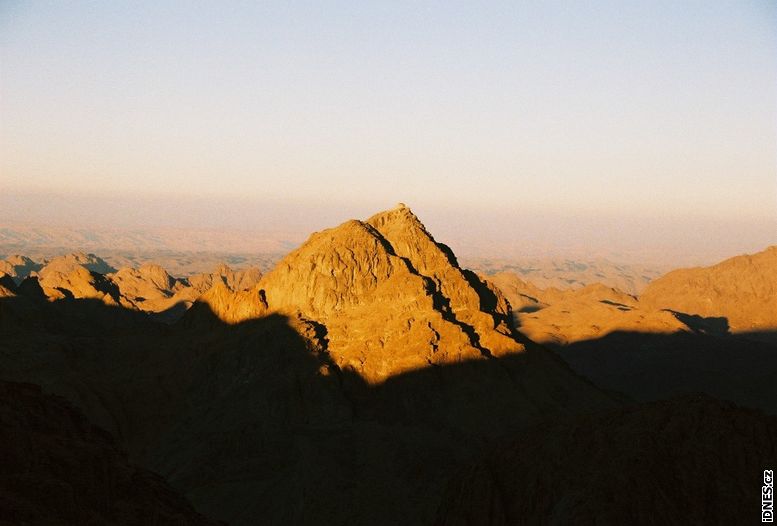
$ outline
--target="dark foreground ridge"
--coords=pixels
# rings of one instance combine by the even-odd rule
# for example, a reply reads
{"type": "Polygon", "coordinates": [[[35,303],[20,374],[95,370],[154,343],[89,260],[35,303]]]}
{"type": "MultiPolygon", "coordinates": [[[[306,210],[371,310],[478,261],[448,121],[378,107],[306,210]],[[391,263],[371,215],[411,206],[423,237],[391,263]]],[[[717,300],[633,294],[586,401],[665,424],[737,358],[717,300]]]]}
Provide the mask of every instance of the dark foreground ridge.
{"type": "Polygon", "coordinates": [[[519,524],[662,524],[666,525],[711,524],[757,524],[761,522],[760,487],[763,470],[777,463],[777,419],[702,395],[694,395],[667,401],[655,402],[539,427],[522,434],[512,443],[488,454],[478,462],[460,472],[449,485],[437,521],[438,526],[501,526],[519,524]]]}
{"type": "Polygon", "coordinates": [[[426,368],[394,376],[380,384],[368,384],[358,374],[336,367],[328,353],[325,328],[303,319],[274,314],[229,326],[205,309],[198,309],[197,316],[170,327],[95,300],[63,300],[30,305],[25,298],[0,298],[0,318],[19,313],[12,327],[5,324],[0,341],[1,378],[35,382],[74,401],[93,421],[111,431],[129,451],[131,460],[161,474],[202,513],[235,524],[423,524],[432,523],[449,474],[498,437],[515,434],[539,420],[615,407],[618,402],[571,372],[558,358],[534,345],[515,355],[426,368]]]}
{"type": "Polygon", "coordinates": [[[0,525],[58,525],[62,524],[95,525],[130,525],[151,524],[170,526],[215,526],[222,523],[209,520],[195,512],[190,504],[170,487],[160,476],[131,464],[108,433],[88,422],[84,416],[60,397],[42,394],[40,387],[30,384],[0,382],[0,513],[0,525]]]}
{"type": "MultiPolygon", "coordinates": [[[[709,399],[691,397],[593,415],[625,399],[603,395],[599,408],[581,406],[565,385],[535,374],[559,360],[531,345],[521,354],[406,372],[376,386],[365,383],[357,374],[336,368],[327,352],[324,328],[304,320],[271,315],[230,326],[200,308],[196,322],[169,327],[93,300],[64,300],[30,306],[37,316],[14,304],[25,298],[0,298],[0,317],[7,319],[11,312],[26,312],[12,327],[4,326],[0,343],[3,376],[32,380],[77,402],[94,421],[111,430],[131,453],[131,461],[161,473],[203,513],[237,524],[389,524],[401,519],[410,524],[433,524],[436,515],[445,524],[528,524],[545,522],[517,519],[558,516],[580,523],[597,513],[603,524],[647,524],[647,509],[673,509],[701,498],[677,489],[677,481],[707,480],[702,497],[722,504],[757,490],[758,473],[774,458],[774,418],[709,399]],[[462,475],[461,466],[490,451],[496,460],[462,475]],[[494,466],[504,466],[498,475],[481,475],[494,466]],[[584,500],[566,511],[566,501],[584,500]],[[456,522],[474,514],[478,521],[456,522]],[[640,490],[629,485],[636,476],[640,490]],[[509,455],[521,455],[517,465],[509,455]]],[[[64,471],[64,482],[43,494],[26,495],[29,506],[45,504],[50,495],[70,496],[69,483],[100,487],[103,481],[64,471]]],[[[684,520],[666,523],[707,524],[717,522],[684,520]]],[[[28,443],[21,433],[14,442],[28,443]]],[[[568,382],[580,381],[569,372],[568,382]]]]}

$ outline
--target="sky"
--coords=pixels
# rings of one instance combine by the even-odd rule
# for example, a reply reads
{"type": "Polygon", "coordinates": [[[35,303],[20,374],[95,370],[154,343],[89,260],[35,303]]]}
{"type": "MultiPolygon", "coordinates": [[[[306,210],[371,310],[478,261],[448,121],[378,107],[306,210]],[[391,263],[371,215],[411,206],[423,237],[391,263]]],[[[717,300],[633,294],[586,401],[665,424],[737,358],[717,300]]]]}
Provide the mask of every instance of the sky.
{"type": "Polygon", "coordinates": [[[491,255],[545,250],[632,253],[731,255],[777,243],[777,3],[769,1],[523,2],[46,2],[5,0],[0,3],[0,222],[32,222],[81,225],[216,228],[256,231],[268,228],[310,232],[404,202],[410,205],[434,233],[442,233],[454,248],[491,255]]]}

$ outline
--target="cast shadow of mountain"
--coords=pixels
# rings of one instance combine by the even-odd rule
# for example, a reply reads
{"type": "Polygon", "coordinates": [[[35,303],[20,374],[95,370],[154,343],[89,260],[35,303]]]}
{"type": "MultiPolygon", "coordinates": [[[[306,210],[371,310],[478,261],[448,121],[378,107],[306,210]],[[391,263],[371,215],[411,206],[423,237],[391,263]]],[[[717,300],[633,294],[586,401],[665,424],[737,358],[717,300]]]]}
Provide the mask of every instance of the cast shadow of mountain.
{"type": "Polygon", "coordinates": [[[680,332],[667,334],[617,331],[600,338],[577,342],[565,346],[548,344],[577,372],[585,376],[602,388],[615,390],[641,401],[657,400],[692,392],[701,392],[748,407],[760,409],[767,413],[777,414],[777,342],[777,331],[730,334],[726,318],[705,318],[679,313],[673,313],[689,327],[689,332],[680,332]]]}
{"type": "Polygon", "coordinates": [[[669,309],[665,309],[665,311],[673,314],[676,318],[687,326],[693,333],[721,336],[731,334],[727,317],[705,317],[694,314],[689,314],[669,309]]]}
{"type": "Polygon", "coordinates": [[[761,507],[752,503],[753,472],[759,480],[764,468],[777,462],[777,418],[704,395],[689,395],[667,400],[629,406],[596,415],[555,422],[529,430],[503,446],[486,452],[479,460],[452,477],[436,522],[436,526],[503,526],[524,524],[605,525],[655,525],[757,524],[761,519],[761,507]]]}
{"type": "Polygon", "coordinates": [[[0,462],[0,523],[5,525],[106,524],[117,526],[133,526],[139,524],[217,526],[216,522],[208,520],[194,512],[191,505],[171,488],[157,475],[132,465],[109,433],[92,424],[78,411],[60,397],[42,393],[40,386],[30,384],[0,381],[0,462]]]}
{"type": "Polygon", "coordinates": [[[134,461],[165,476],[174,487],[186,495],[203,514],[237,524],[427,524],[432,522],[448,474],[491,442],[512,435],[539,420],[616,407],[618,397],[602,391],[571,371],[558,357],[528,341],[526,351],[499,359],[490,358],[405,372],[379,385],[369,385],[355,372],[335,366],[328,352],[327,328],[314,322],[274,314],[233,325],[225,324],[202,303],[174,326],[159,324],[145,314],[86,299],[70,299],[48,302],[28,297],[0,298],[0,379],[33,382],[70,399],[95,423],[111,431],[127,449],[134,461]]]}
{"type": "MultiPolygon", "coordinates": [[[[233,325],[224,324],[206,305],[200,304],[172,327],[154,322],[147,315],[91,300],[66,299],[50,303],[23,297],[0,298],[0,379],[31,381],[72,400],[92,421],[110,430],[130,452],[132,460],[161,474],[204,514],[236,524],[432,524],[449,477],[475,456],[510,437],[518,436],[541,422],[556,422],[618,406],[623,398],[600,390],[567,368],[556,355],[530,343],[522,353],[406,372],[377,385],[369,385],[355,372],[335,366],[328,352],[327,328],[314,322],[274,314],[233,325]]],[[[673,334],[617,333],[557,350],[573,368],[605,387],[645,400],[698,391],[774,413],[777,354],[771,345],[736,336],[714,336],[702,331],[673,334]]],[[[626,451],[637,442],[618,445],[626,451]]]]}

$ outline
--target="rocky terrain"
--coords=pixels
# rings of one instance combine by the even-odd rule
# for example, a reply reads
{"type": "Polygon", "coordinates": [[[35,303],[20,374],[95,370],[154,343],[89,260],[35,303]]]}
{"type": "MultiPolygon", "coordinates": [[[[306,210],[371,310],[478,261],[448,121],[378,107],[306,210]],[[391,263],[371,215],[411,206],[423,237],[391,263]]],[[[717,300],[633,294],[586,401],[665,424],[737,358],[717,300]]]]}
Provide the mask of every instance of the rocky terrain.
{"type": "Polygon", "coordinates": [[[516,323],[522,333],[534,341],[546,344],[565,345],[581,341],[600,338],[616,331],[631,331],[647,333],[672,333],[689,328],[677,316],[666,310],[644,307],[638,297],[601,284],[588,285],[579,289],[565,290],[554,288],[542,289],[509,273],[500,273],[489,278],[504,292],[512,307],[516,323]]]}
{"type": "MultiPolygon", "coordinates": [[[[254,267],[235,271],[225,265],[198,275],[174,276],[154,263],[118,269],[93,254],[74,253],[39,263],[21,256],[7,258],[0,270],[0,381],[30,382],[68,400],[93,423],[114,436],[132,464],[156,472],[206,516],[233,524],[446,524],[467,524],[472,510],[489,524],[522,523],[515,513],[537,518],[552,508],[561,519],[585,521],[620,490],[620,478],[609,474],[632,464],[639,450],[630,439],[657,430],[645,444],[649,448],[663,435],[677,451],[692,450],[705,425],[744,443],[739,434],[774,425],[771,419],[710,400],[685,397],[665,404],[618,409],[624,405],[700,391],[775,413],[775,351],[769,343],[731,335],[718,310],[709,315],[667,309],[600,283],[569,289],[543,288],[507,272],[484,277],[462,267],[451,250],[434,238],[408,207],[402,206],[316,233],[264,274],[254,267]],[[461,475],[461,467],[486,455],[509,454],[514,439],[534,452],[521,461],[513,483],[505,480],[498,491],[488,485],[506,473],[461,475]],[[541,478],[559,451],[567,452],[574,478],[541,478]],[[583,483],[592,467],[583,452],[592,450],[595,462],[610,463],[595,487],[583,483]],[[616,454],[609,460],[603,438],[613,433],[616,454]],[[742,425],[731,430],[720,422],[741,414],[742,425]],[[685,409],[699,418],[680,423],[676,415],[685,409]],[[533,499],[516,499],[525,483],[533,499]],[[587,507],[577,503],[590,497],[600,499],[587,507]]],[[[690,477],[724,449],[710,437],[674,477],[690,477]]],[[[633,509],[613,509],[612,523],[630,518],[676,482],[659,478],[633,509]]],[[[663,449],[647,449],[661,466],[675,461],[663,449]]],[[[743,488],[745,471],[732,471],[731,487],[743,488]]],[[[747,450],[755,460],[771,451],[768,444],[747,450]]],[[[722,484],[709,487],[713,495],[732,489],[722,484]]]]}
{"type": "Polygon", "coordinates": [[[196,299],[217,285],[223,285],[231,290],[238,291],[249,289],[259,281],[262,275],[258,268],[252,267],[235,271],[222,262],[213,271],[175,279],[161,266],[151,263],[145,263],[137,268],[125,267],[117,270],[97,255],[78,252],[56,257],[42,263],[37,263],[24,256],[13,255],[0,263],[0,281],[8,291],[16,291],[25,296],[37,296],[51,301],[68,298],[75,299],[96,299],[108,305],[119,306],[148,313],[158,320],[172,322],[180,318],[196,299]]]}
{"type": "Polygon", "coordinates": [[[777,275],[777,251],[772,247],[758,254],[736,257],[711,267],[673,271],[651,283],[641,296],[634,296],[603,285],[590,285],[577,290],[542,289],[507,272],[489,277],[502,290],[514,309],[515,325],[522,334],[553,349],[577,371],[603,387],[626,393],[638,400],[653,400],[683,393],[701,391],[751,407],[777,414],[777,396],[771,386],[777,381],[777,309],[774,280],[777,275]]]}
{"type": "Polygon", "coordinates": [[[616,407],[619,399],[576,375],[554,355],[513,333],[508,305],[496,289],[459,265],[449,249],[435,241],[414,214],[404,206],[315,234],[253,285],[257,273],[182,280],[153,267],[100,274],[83,266],[74,271],[68,264],[83,256],[52,262],[21,282],[15,289],[6,288],[0,306],[0,360],[3,379],[33,382],[72,401],[93,421],[117,436],[134,461],[161,474],[204,514],[234,524],[396,524],[428,524],[433,518],[449,472],[495,437],[521,430],[537,419],[616,407]],[[193,290],[199,282],[205,291],[175,324],[162,324],[140,307],[193,290]]]}

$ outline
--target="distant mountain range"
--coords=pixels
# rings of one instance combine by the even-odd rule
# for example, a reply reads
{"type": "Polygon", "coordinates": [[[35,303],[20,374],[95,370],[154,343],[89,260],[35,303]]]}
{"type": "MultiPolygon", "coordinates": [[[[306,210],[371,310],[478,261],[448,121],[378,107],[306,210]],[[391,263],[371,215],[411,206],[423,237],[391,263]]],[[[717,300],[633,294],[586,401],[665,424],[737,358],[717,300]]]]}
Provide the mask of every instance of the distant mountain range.
{"type": "MultiPolygon", "coordinates": [[[[261,233],[209,230],[73,228],[42,226],[0,224],[0,259],[22,254],[40,264],[74,251],[97,254],[113,268],[138,267],[148,263],[161,266],[173,276],[182,277],[209,272],[223,263],[236,268],[251,266],[267,272],[285,255],[301,243],[304,237],[292,232],[265,232],[261,233]]],[[[491,275],[501,272],[512,272],[540,287],[577,288],[594,283],[602,283],[632,294],[640,293],[649,282],[663,274],[668,268],[614,262],[604,258],[515,257],[504,258],[462,257],[463,266],[485,275],[491,275]]]]}

